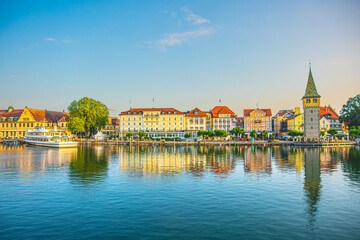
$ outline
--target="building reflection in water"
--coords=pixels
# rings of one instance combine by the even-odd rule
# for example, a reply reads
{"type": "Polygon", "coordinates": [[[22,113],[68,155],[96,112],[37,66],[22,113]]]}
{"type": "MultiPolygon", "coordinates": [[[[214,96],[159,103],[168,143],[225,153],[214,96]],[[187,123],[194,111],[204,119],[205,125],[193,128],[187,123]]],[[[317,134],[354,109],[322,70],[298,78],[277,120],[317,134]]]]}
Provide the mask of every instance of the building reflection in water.
{"type": "Polygon", "coordinates": [[[245,150],[244,165],[244,171],[248,173],[261,174],[271,174],[272,172],[271,156],[272,152],[271,148],[259,147],[249,147],[245,150]]]}
{"type": "Polygon", "coordinates": [[[0,169],[11,169],[16,172],[20,178],[27,179],[35,178],[39,174],[45,173],[50,170],[52,171],[57,168],[67,167],[70,161],[71,157],[77,152],[77,148],[60,149],[41,147],[30,146],[26,145],[12,146],[5,146],[0,144],[1,159],[8,159],[5,161],[0,161],[0,169]]]}
{"type": "Polygon", "coordinates": [[[308,148],[304,150],[305,173],[304,186],[305,196],[305,200],[307,204],[306,212],[308,216],[309,229],[313,229],[315,225],[316,216],[318,208],[318,204],[320,199],[321,191],[322,186],[321,185],[320,171],[321,167],[320,160],[320,152],[319,148],[308,148]]]}
{"type": "Polygon", "coordinates": [[[190,173],[194,176],[203,176],[204,172],[211,170],[213,174],[225,177],[229,175],[234,168],[234,159],[231,151],[229,151],[229,147],[195,147],[191,146],[187,147],[170,147],[158,146],[154,147],[142,146],[127,146],[119,148],[120,160],[120,169],[124,172],[136,177],[145,176],[164,176],[177,175],[185,172],[190,173]]]}

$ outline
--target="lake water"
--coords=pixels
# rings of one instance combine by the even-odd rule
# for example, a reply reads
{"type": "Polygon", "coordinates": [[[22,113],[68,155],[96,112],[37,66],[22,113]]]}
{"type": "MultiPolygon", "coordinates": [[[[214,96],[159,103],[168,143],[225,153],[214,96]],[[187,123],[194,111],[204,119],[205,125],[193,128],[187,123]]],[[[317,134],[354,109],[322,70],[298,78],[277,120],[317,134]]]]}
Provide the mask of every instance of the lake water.
{"type": "Polygon", "coordinates": [[[118,146],[82,146],[76,149],[51,149],[26,146],[10,147],[0,146],[0,239],[223,239],[360,239],[360,151],[358,147],[331,148],[259,147],[211,147],[181,146],[176,147],[118,146]]]}

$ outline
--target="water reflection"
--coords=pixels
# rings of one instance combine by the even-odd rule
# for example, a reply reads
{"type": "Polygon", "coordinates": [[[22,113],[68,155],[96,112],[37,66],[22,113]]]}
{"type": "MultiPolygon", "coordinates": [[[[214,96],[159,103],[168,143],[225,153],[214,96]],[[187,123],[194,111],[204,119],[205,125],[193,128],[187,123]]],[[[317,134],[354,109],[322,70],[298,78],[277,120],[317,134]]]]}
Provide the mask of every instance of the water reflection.
{"type": "Polygon", "coordinates": [[[346,151],[343,152],[342,165],[343,163],[343,170],[346,174],[347,177],[352,181],[357,184],[360,184],[360,151],[359,147],[355,148],[351,148],[346,151]]]}
{"type": "Polygon", "coordinates": [[[104,146],[88,147],[90,146],[81,146],[75,155],[74,153],[70,160],[69,169],[69,173],[70,181],[74,183],[88,184],[92,184],[103,180],[106,178],[108,170],[108,157],[110,152],[105,150],[104,146]]]}
{"type": "Polygon", "coordinates": [[[65,167],[69,164],[70,157],[77,152],[77,148],[65,149],[60,149],[37,147],[23,145],[19,146],[8,146],[0,145],[0,170],[2,173],[2,175],[6,175],[14,177],[14,175],[18,176],[23,179],[29,179],[34,178],[40,175],[48,172],[52,172],[58,169],[65,167]]]}
{"type": "Polygon", "coordinates": [[[263,174],[271,174],[272,172],[271,155],[272,153],[271,148],[250,147],[245,150],[244,161],[244,171],[248,173],[263,174]]]}
{"type": "Polygon", "coordinates": [[[318,208],[318,203],[320,199],[321,191],[322,185],[321,187],[320,168],[320,152],[318,148],[309,148],[304,150],[305,171],[304,188],[307,206],[307,210],[306,210],[308,217],[308,221],[310,229],[313,229],[315,225],[316,215],[318,208]]]}

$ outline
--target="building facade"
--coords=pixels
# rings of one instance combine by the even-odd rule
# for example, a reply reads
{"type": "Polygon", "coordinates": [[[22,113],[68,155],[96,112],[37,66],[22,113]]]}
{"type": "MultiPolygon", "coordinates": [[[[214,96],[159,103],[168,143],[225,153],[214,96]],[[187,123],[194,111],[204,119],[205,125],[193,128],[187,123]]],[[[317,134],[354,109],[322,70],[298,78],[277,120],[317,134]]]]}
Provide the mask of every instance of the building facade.
{"type": "Polygon", "coordinates": [[[120,132],[124,133],[129,132],[137,132],[141,131],[148,132],[160,132],[185,131],[185,113],[179,111],[173,108],[134,108],[119,114],[120,118],[120,132]]]}
{"type": "Polygon", "coordinates": [[[343,131],[343,127],[341,122],[340,119],[339,114],[335,111],[336,110],[329,105],[328,106],[320,107],[319,112],[320,110],[320,118],[324,120],[325,122],[325,118],[328,123],[328,129],[332,128],[337,130],[339,132],[343,131]]]}
{"type": "Polygon", "coordinates": [[[206,127],[207,121],[206,123],[207,118],[207,114],[197,108],[194,109],[185,115],[185,129],[189,131],[194,131],[205,130],[208,128],[206,127]]]}
{"type": "Polygon", "coordinates": [[[34,109],[28,108],[27,106],[23,109],[15,109],[11,106],[6,110],[0,110],[0,138],[23,138],[25,135],[27,130],[31,130],[38,126],[42,126],[49,130],[55,127],[60,131],[66,134],[70,134],[67,130],[67,125],[69,118],[69,114],[65,112],[60,112],[44,110],[34,109]]]}
{"type": "Polygon", "coordinates": [[[306,88],[305,94],[302,99],[303,103],[304,113],[304,137],[310,139],[315,139],[320,137],[320,97],[322,97],[318,94],[312,74],[311,69],[310,70],[308,80],[306,88]]]}
{"type": "Polygon", "coordinates": [[[118,118],[114,117],[109,117],[107,122],[103,130],[102,129],[102,133],[108,136],[118,136],[119,130],[120,120],[118,118]]]}
{"type": "Polygon", "coordinates": [[[215,106],[211,111],[212,126],[211,130],[213,131],[218,129],[221,130],[225,130],[229,132],[231,130],[236,127],[237,118],[234,112],[231,110],[226,106],[215,106]]]}
{"type": "Polygon", "coordinates": [[[258,134],[259,133],[263,131],[272,132],[271,120],[272,112],[271,114],[271,109],[261,109],[257,108],[255,109],[244,109],[244,128],[246,133],[249,133],[255,130],[258,134]]]}

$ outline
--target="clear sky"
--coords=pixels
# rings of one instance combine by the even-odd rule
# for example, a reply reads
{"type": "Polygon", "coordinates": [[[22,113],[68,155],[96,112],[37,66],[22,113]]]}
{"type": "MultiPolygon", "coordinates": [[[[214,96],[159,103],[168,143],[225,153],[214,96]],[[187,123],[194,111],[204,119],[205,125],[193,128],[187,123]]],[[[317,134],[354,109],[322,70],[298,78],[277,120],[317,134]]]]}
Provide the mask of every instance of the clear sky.
{"type": "Polygon", "coordinates": [[[6,109],[11,103],[16,108],[28,107],[62,111],[74,100],[87,96],[99,100],[112,109],[111,116],[129,109],[129,100],[132,107],[152,107],[155,97],[155,107],[173,107],[183,111],[198,107],[206,111],[217,105],[221,97],[221,105],[227,105],[241,117],[245,108],[254,108],[257,104],[261,108],[273,108],[273,115],[280,109],[290,109],[301,105],[301,99],[304,94],[311,59],[313,76],[323,104],[329,104],[339,110],[348,98],[360,94],[360,1],[355,0],[325,1],[242,1],[238,0],[170,1],[103,1],[47,1],[31,1],[1,0],[0,8],[0,109],[6,109]]]}

